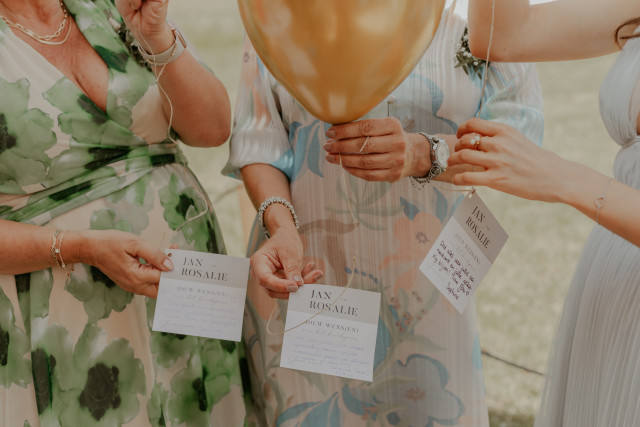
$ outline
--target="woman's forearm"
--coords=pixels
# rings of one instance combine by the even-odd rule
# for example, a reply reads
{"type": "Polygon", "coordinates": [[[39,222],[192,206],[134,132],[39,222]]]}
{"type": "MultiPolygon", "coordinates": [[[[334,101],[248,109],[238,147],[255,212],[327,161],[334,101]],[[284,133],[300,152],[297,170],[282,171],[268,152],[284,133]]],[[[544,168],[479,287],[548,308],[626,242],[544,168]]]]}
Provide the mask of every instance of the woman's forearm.
{"type": "Polygon", "coordinates": [[[218,146],[224,143],[230,134],[231,116],[229,97],[225,88],[219,79],[198,62],[190,52],[186,51],[176,60],[165,66],[159,77],[160,90],[165,92],[162,97],[164,111],[168,118],[173,114],[172,121],[172,126],[180,136],[181,140],[189,145],[203,147],[218,146]]]}
{"type": "Polygon", "coordinates": [[[604,227],[617,234],[634,244],[640,247],[640,223],[638,219],[640,215],[640,191],[599,173],[588,167],[578,163],[566,161],[563,175],[570,178],[558,186],[558,200],[572,206],[604,227]]]}
{"type": "Polygon", "coordinates": [[[490,60],[509,62],[528,62],[565,60],[589,58],[614,52],[619,49],[614,38],[615,29],[629,18],[640,15],[640,3],[636,0],[556,0],[532,4],[527,0],[495,0],[495,9],[493,0],[469,0],[469,37],[471,51],[475,56],[486,59],[489,50],[490,60]],[[494,21],[492,38],[491,33],[492,21],[494,21]],[[491,49],[488,48],[491,37],[491,49]]]}
{"type": "MultiPolygon", "coordinates": [[[[230,133],[231,119],[230,102],[226,89],[219,79],[203,66],[186,48],[179,56],[164,64],[152,65],[152,69],[158,81],[164,112],[172,127],[179,135],[182,141],[188,145],[205,147],[218,146],[226,141],[230,133]]],[[[175,49],[184,47],[185,41],[179,32],[161,18],[166,8],[166,4],[160,8],[164,11],[153,14],[145,9],[146,5],[137,5],[142,9],[130,10],[131,2],[118,2],[123,17],[128,20],[135,37],[143,50],[149,54],[156,55],[175,49]],[[137,15],[143,15],[135,20],[136,24],[132,26],[131,21],[137,15]],[[145,29],[144,36],[141,28],[145,29]]]]}
{"type": "Polygon", "coordinates": [[[58,249],[64,262],[70,264],[84,261],[81,255],[83,251],[80,249],[81,239],[77,232],[66,232],[57,236],[54,243],[55,229],[5,220],[0,220],[0,234],[3,238],[3,243],[0,247],[0,274],[21,274],[57,266],[52,250],[58,249]]]}
{"type": "MultiPolygon", "coordinates": [[[[281,197],[291,202],[291,196],[288,178],[278,169],[267,164],[252,164],[242,168],[241,172],[244,184],[248,194],[254,206],[258,209],[263,201],[272,196],[281,197]]],[[[288,208],[282,204],[278,203],[273,203],[265,210],[263,218],[265,226],[272,235],[277,229],[283,227],[295,227],[292,215],[288,208]]]]}

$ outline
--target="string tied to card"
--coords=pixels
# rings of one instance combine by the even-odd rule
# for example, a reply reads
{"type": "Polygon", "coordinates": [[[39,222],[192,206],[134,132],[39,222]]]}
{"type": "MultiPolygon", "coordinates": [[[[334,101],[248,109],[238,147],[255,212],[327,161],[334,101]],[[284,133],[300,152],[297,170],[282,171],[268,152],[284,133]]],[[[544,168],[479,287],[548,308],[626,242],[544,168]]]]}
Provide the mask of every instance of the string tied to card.
{"type": "Polygon", "coordinates": [[[356,244],[354,250],[354,254],[352,258],[353,267],[348,281],[337,297],[323,308],[303,321],[289,328],[285,328],[281,331],[273,332],[270,327],[277,304],[273,304],[272,308],[266,327],[267,334],[275,336],[282,335],[287,332],[291,331],[305,324],[325,312],[331,310],[351,286],[357,269],[358,259],[358,245],[360,241],[359,229],[360,224],[353,210],[349,194],[346,175],[346,172],[342,164],[342,157],[340,156],[341,179],[345,192],[347,205],[350,215],[355,226],[354,230],[355,234],[355,240],[356,244]]]}

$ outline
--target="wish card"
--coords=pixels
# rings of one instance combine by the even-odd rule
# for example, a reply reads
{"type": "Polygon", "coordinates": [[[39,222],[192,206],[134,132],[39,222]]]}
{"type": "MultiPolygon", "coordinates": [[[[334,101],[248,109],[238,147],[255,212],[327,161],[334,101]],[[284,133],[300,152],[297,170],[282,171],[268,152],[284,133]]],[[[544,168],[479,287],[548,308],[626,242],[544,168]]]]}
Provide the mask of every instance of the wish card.
{"type": "Polygon", "coordinates": [[[374,357],[380,306],[380,293],[335,286],[305,284],[295,292],[290,294],[282,349],[280,366],[288,368],[367,381],[372,381],[374,357]]]}
{"type": "Polygon", "coordinates": [[[247,283],[249,271],[249,259],[209,253],[170,249],[165,251],[174,264],[174,269],[161,275],[153,325],[152,330],[157,331],[236,341],[240,341],[247,283]]]}
{"type": "Polygon", "coordinates": [[[467,196],[457,209],[453,216],[447,223],[419,267],[421,271],[452,304],[461,314],[472,298],[479,284],[488,272],[506,242],[508,235],[488,209],[476,191],[467,196]]]}

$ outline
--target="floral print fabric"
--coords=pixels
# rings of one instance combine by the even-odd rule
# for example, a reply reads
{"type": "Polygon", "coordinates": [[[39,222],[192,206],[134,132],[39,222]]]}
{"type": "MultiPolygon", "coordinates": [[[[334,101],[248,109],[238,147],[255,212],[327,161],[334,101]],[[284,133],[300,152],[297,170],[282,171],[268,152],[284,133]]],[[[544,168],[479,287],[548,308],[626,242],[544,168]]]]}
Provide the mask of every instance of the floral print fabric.
{"type": "MultiPolygon", "coordinates": [[[[329,126],[308,114],[268,72],[247,42],[227,174],[238,176],[240,167],[254,163],[268,163],[280,169],[290,179],[293,204],[297,212],[306,261],[312,261],[326,273],[322,283],[345,286],[354,274],[350,287],[382,293],[373,378],[372,383],[279,368],[282,336],[267,332],[267,322],[271,317],[270,331],[283,331],[287,301],[273,300],[251,279],[248,290],[244,328],[253,395],[260,424],[271,426],[353,426],[357,425],[438,426],[488,426],[488,421],[474,303],[460,315],[417,268],[464,195],[459,188],[435,181],[421,190],[414,189],[407,178],[394,184],[362,181],[324,160],[324,134],[329,126]],[[356,230],[349,206],[360,225],[356,230]]],[[[445,11],[434,41],[409,77],[383,102],[365,117],[397,117],[407,132],[454,134],[459,124],[476,115],[482,100],[482,118],[509,123],[538,143],[542,136],[541,92],[534,67],[524,64],[492,64],[489,69],[486,90],[482,99],[482,79],[474,73],[466,74],[455,62],[456,52],[465,28],[464,4],[455,2],[445,11]]],[[[261,227],[254,227],[248,253],[255,251],[263,240],[261,227]]]]}
{"type": "MultiPolygon", "coordinates": [[[[181,249],[221,253],[225,251],[216,219],[205,192],[186,165],[186,161],[174,139],[167,136],[169,125],[159,107],[160,95],[154,76],[134,59],[116,32],[122,21],[111,0],[67,0],[67,6],[85,36],[110,69],[106,112],[101,110],[81,90],[0,22],[0,218],[64,229],[115,229],[135,233],[161,249],[175,243],[181,249]]],[[[95,267],[77,264],[68,284],[63,270],[50,269],[14,276],[0,275],[0,426],[60,426],[119,425],[146,426],[236,426],[245,424],[245,410],[240,376],[238,347],[235,343],[151,331],[156,300],[125,292],[95,267]]]]}

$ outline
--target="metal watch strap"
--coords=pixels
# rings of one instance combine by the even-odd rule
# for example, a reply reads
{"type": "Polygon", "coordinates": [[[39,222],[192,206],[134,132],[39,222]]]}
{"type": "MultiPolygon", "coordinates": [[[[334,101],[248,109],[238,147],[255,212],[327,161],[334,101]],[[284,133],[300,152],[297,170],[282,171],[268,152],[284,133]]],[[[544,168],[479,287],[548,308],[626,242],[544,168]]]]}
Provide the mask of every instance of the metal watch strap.
{"type": "Polygon", "coordinates": [[[431,166],[425,176],[419,177],[410,176],[409,178],[411,182],[413,187],[418,190],[422,190],[426,184],[430,182],[434,177],[440,174],[442,170],[436,173],[436,171],[433,166],[433,162],[435,157],[435,145],[440,142],[446,143],[443,139],[430,135],[424,132],[417,132],[426,138],[430,145],[430,154],[431,166]]]}

